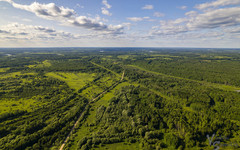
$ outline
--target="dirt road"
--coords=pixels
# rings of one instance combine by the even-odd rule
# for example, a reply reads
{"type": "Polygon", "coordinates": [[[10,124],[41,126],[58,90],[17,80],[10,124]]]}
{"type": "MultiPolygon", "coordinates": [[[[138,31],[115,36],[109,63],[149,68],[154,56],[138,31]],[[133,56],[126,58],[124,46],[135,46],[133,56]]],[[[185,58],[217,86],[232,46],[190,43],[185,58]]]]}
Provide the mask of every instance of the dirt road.
{"type": "MultiPolygon", "coordinates": [[[[81,114],[80,115],[74,125],[66,138],[61,146],[59,150],[63,150],[64,147],[68,141],[73,131],[76,127],[80,121],[81,118],[83,117],[85,109],[89,103],[88,103],[81,114]]],[[[113,85],[107,89],[105,90],[97,96],[90,101],[91,104],[93,102],[103,95],[113,88],[123,80],[124,78],[125,71],[123,71],[120,81],[117,82],[113,85]]]]}

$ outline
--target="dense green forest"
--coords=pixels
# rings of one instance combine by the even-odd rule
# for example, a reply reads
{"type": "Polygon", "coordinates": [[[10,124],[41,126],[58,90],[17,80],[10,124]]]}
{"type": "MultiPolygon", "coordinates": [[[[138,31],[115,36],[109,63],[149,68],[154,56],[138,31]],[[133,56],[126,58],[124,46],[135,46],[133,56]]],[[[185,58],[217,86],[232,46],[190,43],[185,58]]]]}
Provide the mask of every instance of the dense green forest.
{"type": "Polygon", "coordinates": [[[130,150],[139,149],[145,150],[172,149],[187,150],[240,149],[240,50],[228,49],[173,49],[151,48],[37,48],[33,49],[0,49],[0,149],[7,150],[37,149],[66,150],[77,149],[81,150],[96,149],[130,150]]]}

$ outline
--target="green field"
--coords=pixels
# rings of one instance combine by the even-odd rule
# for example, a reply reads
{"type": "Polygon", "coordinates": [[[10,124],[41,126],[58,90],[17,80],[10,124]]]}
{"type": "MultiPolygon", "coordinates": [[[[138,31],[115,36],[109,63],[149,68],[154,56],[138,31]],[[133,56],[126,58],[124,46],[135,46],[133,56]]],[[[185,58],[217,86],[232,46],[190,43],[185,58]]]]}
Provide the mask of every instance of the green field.
{"type": "Polygon", "coordinates": [[[24,111],[31,112],[37,108],[38,108],[44,104],[40,102],[35,99],[36,100],[32,99],[22,99],[15,101],[17,100],[12,100],[6,99],[8,100],[1,99],[0,104],[0,115],[6,113],[19,110],[22,111],[24,111]]]}
{"type": "Polygon", "coordinates": [[[29,75],[36,75],[36,73],[32,72],[28,73],[14,72],[12,73],[4,74],[0,76],[1,79],[6,78],[15,78],[20,76],[29,75]]]}
{"type": "Polygon", "coordinates": [[[46,74],[47,76],[59,79],[60,80],[65,81],[69,86],[70,87],[76,90],[78,90],[85,86],[88,83],[94,80],[94,76],[95,76],[94,74],[80,73],[72,73],[56,72],[50,72],[46,74]]]}
{"type": "Polygon", "coordinates": [[[3,72],[5,72],[11,68],[0,68],[0,73],[3,72]]]}

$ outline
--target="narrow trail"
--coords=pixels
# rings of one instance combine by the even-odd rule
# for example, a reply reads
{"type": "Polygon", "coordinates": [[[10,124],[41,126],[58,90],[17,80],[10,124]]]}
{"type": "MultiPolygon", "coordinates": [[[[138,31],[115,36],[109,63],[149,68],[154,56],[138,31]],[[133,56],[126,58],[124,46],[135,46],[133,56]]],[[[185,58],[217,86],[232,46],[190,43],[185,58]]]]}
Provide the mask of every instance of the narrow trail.
{"type": "MultiPolygon", "coordinates": [[[[83,116],[84,113],[83,112],[84,112],[86,107],[85,107],[82,113],[80,115],[74,125],[66,138],[61,146],[59,150],[63,150],[63,149],[65,145],[68,141],[74,129],[75,129],[78,124],[80,120],[83,116]]],[[[87,103],[87,105],[88,105],[88,104],[87,103]]]]}
{"type": "Polygon", "coordinates": [[[83,111],[84,113],[85,109],[87,106],[88,105],[93,102],[95,101],[100,97],[116,86],[118,84],[124,79],[125,71],[125,69],[122,74],[121,79],[110,87],[102,92],[97,96],[94,98],[87,104],[82,112],[75,123],[68,135],[65,139],[59,150],[63,150],[64,147],[69,140],[71,135],[73,131],[76,127],[80,121],[84,114],[83,111]]]}

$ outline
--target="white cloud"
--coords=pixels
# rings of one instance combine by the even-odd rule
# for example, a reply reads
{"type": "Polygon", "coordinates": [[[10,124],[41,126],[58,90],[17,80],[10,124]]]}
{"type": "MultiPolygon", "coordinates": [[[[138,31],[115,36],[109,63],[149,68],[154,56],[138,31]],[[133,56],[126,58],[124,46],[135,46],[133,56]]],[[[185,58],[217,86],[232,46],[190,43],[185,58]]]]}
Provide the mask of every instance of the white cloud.
{"type": "Polygon", "coordinates": [[[129,31],[132,25],[131,23],[123,23],[123,26],[127,27],[127,28],[129,31]]]}
{"type": "Polygon", "coordinates": [[[41,26],[37,26],[27,25],[16,23],[12,23],[4,26],[1,26],[0,34],[0,38],[3,39],[7,38],[8,39],[26,39],[30,40],[45,39],[74,39],[79,37],[79,35],[75,35],[67,32],[62,31],[58,31],[52,28],[45,27],[41,26]]]}
{"type": "Polygon", "coordinates": [[[111,14],[108,9],[110,9],[112,6],[109,4],[108,4],[107,0],[103,0],[102,3],[105,7],[103,7],[101,8],[102,12],[102,14],[109,16],[112,16],[112,12],[111,14]]]}
{"type": "Polygon", "coordinates": [[[33,13],[37,16],[43,18],[51,20],[62,19],[69,19],[73,18],[75,13],[73,9],[65,8],[61,6],[61,7],[56,6],[54,3],[45,4],[41,4],[37,2],[35,2],[30,5],[23,5],[12,2],[9,3],[12,4],[13,7],[28,11],[33,13]]]}
{"type": "Polygon", "coordinates": [[[177,24],[178,23],[163,21],[161,22],[161,26],[154,26],[150,32],[150,35],[176,35],[176,34],[188,32],[188,28],[186,26],[177,24]]]}
{"type": "Polygon", "coordinates": [[[240,0],[216,0],[216,1],[204,3],[202,4],[196,5],[196,8],[201,10],[204,9],[211,7],[217,7],[221,6],[234,5],[240,4],[240,0]]]}
{"type": "Polygon", "coordinates": [[[144,5],[146,6],[142,7],[142,9],[147,10],[151,10],[155,7],[152,5],[144,5]]]}
{"type": "Polygon", "coordinates": [[[113,15],[105,8],[101,8],[102,10],[102,14],[110,16],[113,15]]]}
{"type": "Polygon", "coordinates": [[[225,32],[233,34],[240,34],[240,26],[233,28],[228,28],[223,31],[225,32]]]}
{"type": "Polygon", "coordinates": [[[108,10],[109,9],[112,7],[110,4],[108,4],[107,0],[103,0],[102,2],[108,10]]]}
{"type": "Polygon", "coordinates": [[[196,17],[192,17],[187,24],[188,27],[192,29],[201,28],[207,28],[209,29],[221,27],[232,26],[239,25],[240,23],[240,7],[233,7],[231,8],[225,8],[214,10],[208,11],[202,14],[197,15],[196,17]]]}
{"type": "Polygon", "coordinates": [[[34,13],[38,17],[50,20],[54,20],[62,23],[66,25],[67,24],[75,26],[84,28],[103,32],[111,34],[119,33],[123,33],[123,26],[121,25],[115,25],[117,26],[111,25],[107,25],[95,19],[84,16],[77,16],[74,10],[72,9],[62,7],[64,6],[59,7],[53,3],[45,4],[41,4],[37,2],[35,2],[30,5],[24,5],[18,4],[10,0],[2,0],[0,1],[5,1],[11,4],[13,7],[24,10],[34,13]]]}
{"type": "MultiPolygon", "coordinates": [[[[26,25],[18,23],[11,23],[11,24],[0,26],[0,46],[3,47],[41,47],[45,46],[49,47],[56,46],[54,47],[65,46],[76,46],[74,47],[81,46],[92,46],[93,42],[95,47],[96,46],[104,46],[100,44],[111,41],[117,43],[122,41],[119,41],[119,37],[124,36],[124,34],[109,34],[106,32],[101,32],[93,31],[89,33],[85,34],[79,34],[56,30],[53,28],[38,26],[26,25]]],[[[114,30],[119,28],[120,27],[111,26],[110,28],[114,30]]]]}
{"type": "Polygon", "coordinates": [[[123,26],[129,26],[129,24],[125,24],[121,26],[112,26],[108,27],[114,31],[116,32],[114,34],[110,34],[107,32],[97,33],[97,31],[94,31],[88,34],[73,34],[68,32],[55,30],[56,29],[52,28],[40,26],[26,25],[18,23],[11,23],[11,24],[0,26],[0,39],[3,40],[20,40],[37,41],[41,41],[48,40],[46,41],[53,40],[51,41],[57,40],[61,41],[66,40],[77,40],[82,39],[86,40],[93,39],[112,39],[121,35],[122,34],[116,31],[123,26]]]}
{"type": "MultiPolygon", "coordinates": [[[[231,6],[233,7],[228,7],[215,9],[211,9],[205,10],[201,13],[200,13],[196,11],[190,11],[186,13],[184,18],[179,18],[175,20],[161,21],[159,26],[154,26],[150,31],[150,35],[182,35],[193,32],[199,32],[199,33],[207,30],[210,33],[211,30],[219,31],[218,30],[222,33],[224,31],[230,33],[237,33],[238,35],[239,31],[238,26],[240,26],[240,7],[235,7],[231,6]],[[229,30],[224,30],[224,29],[228,29],[229,30]]],[[[227,1],[225,0],[218,0],[210,3],[206,3],[198,5],[197,9],[205,9],[211,7],[223,6],[230,5],[239,4],[240,0],[227,1]]],[[[203,34],[208,35],[208,32],[203,34]]],[[[217,35],[219,34],[214,34],[217,35]]]]}
{"type": "Polygon", "coordinates": [[[0,0],[1,1],[7,2],[11,3],[13,1],[11,0],[0,0]]]}
{"type": "Polygon", "coordinates": [[[148,16],[144,17],[142,18],[144,19],[150,19],[150,17],[146,17],[148,16]]]}
{"type": "Polygon", "coordinates": [[[240,25],[240,7],[228,7],[226,8],[216,9],[205,11],[204,13],[200,13],[200,14],[194,11],[192,11],[185,13],[186,17],[182,18],[179,18],[175,20],[164,21],[160,21],[160,26],[156,27],[153,28],[150,32],[150,34],[159,35],[175,35],[180,33],[184,33],[188,32],[206,30],[210,30],[214,29],[219,30],[230,27],[235,28],[240,25]]]}
{"type": "Polygon", "coordinates": [[[183,6],[179,7],[179,8],[183,10],[187,9],[187,6],[183,6]]]}
{"type": "Polygon", "coordinates": [[[79,8],[83,9],[85,7],[79,4],[75,4],[77,5],[73,8],[79,8]]]}
{"type": "MultiPolygon", "coordinates": [[[[35,2],[28,5],[22,5],[14,2],[14,0],[0,0],[10,3],[13,7],[30,12],[41,18],[58,22],[61,25],[65,25],[79,27],[77,33],[73,32],[71,33],[57,30],[53,28],[38,26],[25,25],[17,23],[3,26],[0,25],[0,46],[13,45],[18,46],[22,44],[25,46],[45,45],[45,41],[50,46],[69,46],[70,43],[75,46],[91,46],[93,42],[96,46],[108,46],[115,42],[115,46],[120,46],[129,44],[131,46],[145,46],[146,43],[151,46],[178,46],[178,45],[183,46],[208,46],[212,44],[216,46],[221,46],[239,47],[240,31],[240,9],[239,5],[235,6],[232,5],[240,4],[240,0],[214,0],[195,6],[198,10],[193,10],[185,13],[185,16],[173,20],[159,21],[165,18],[159,18],[158,20],[159,24],[157,26],[157,17],[163,17],[164,13],[153,11],[152,14],[156,22],[150,31],[145,29],[149,26],[129,30],[136,26],[142,26],[141,21],[151,21],[151,17],[132,17],[126,18],[128,21],[119,25],[111,25],[108,21],[97,15],[78,15],[74,9],[68,8],[51,3],[47,4],[35,2]],[[79,28],[87,29],[86,34],[76,34],[81,32],[79,28]],[[126,28],[126,34],[121,34],[124,33],[126,28]],[[21,44],[17,44],[18,41],[21,44]],[[159,42],[157,44],[153,42],[159,42]]],[[[102,6],[100,6],[102,14],[112,16],[111,7],[107,0],[102,0],[102,6]]],[[[24,22],[29,24],[31,20],[28,20],[29,18],[22,17],[17,19],[9,18],[12,20],[18,21],[22,23],[24,22]]],[[[146,5],[141,9],[154,9],[154,5],[146,5]]],[[[74,8],[79,9],[83,7],[77,4],[74,8]]],[[[180,9],[186,9],[187,7],[183,6],[176,8],[180,9]]],[[[109,20],[112,17],[108,17],[109,20]]]]}
{"type": "Polygon", "coordinates": [[[155,12],[153,15],[153,16],[158,17],[164,17],[166,15],[164,14],[159,12],[155,12]]]}
{"type": "Polygon", "coordinates": [[[131,21],[137,22],[138,21],[142,21],[144,19],[140,17],[128,17],[127,19],[131,21]]]}
{"type": "Polygon", "coordinates": [[[126,19],[134,22],[136,22],[146,20],[151,18],[149,17],[129,17],[126,19]]]}
{"type": "Polygon", "coordinates": [[[199,14],[195,11],[188,11],[190,12],[186,12],[185,15],[191,17],[197,16],[199,14]]]}

